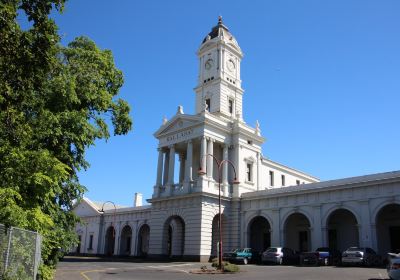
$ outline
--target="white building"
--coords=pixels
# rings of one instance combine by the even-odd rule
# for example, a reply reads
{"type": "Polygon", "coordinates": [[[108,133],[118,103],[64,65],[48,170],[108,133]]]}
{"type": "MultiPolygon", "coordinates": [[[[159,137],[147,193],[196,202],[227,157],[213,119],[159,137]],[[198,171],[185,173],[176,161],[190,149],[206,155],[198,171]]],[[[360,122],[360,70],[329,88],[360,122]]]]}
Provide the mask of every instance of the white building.
{"type": "Polygon", "coordinates": [[[263,156],[261,146],[264,141],[258,123],[253,127],[244,122],[242,106],[244,91],[241,87],[240,66],[243,55],[238,43],[220,18],[218,23],[203,40],[197,53],[199,60],[199,72],[195,103],[195,115],[185,114],[181,106],[169,121],[165,120],[154,135],[159,141],[157,175],[152,198],[148,200],[152,206],[141,206],[141,196],[137,194],[135,198],[135,207],[119,207],[109,202],[96,204],[85,198],[73,210],[84,220],[76,229],[81,242],[75,252],[87,254],[108,254],[157,257],[176,257],[194,260],[208,260],[210,256],[216,255],[216,244],[218,237],[219,189],[221,193],[223,251],[238,247],[251,247],[260,251],[270,246],[286,246],[300,251],[311,250],[324,245],[342,250],[350,246],[360,246],[371,247],[381,253],[400,247],[400,171],[369,175],[323,182],[312,176],[270,160],[263,156]],[[178,178],[174,177],[176,167],[180,169],[178,178]],[[240,184],[231,184],[237,180],[240,184]]]}

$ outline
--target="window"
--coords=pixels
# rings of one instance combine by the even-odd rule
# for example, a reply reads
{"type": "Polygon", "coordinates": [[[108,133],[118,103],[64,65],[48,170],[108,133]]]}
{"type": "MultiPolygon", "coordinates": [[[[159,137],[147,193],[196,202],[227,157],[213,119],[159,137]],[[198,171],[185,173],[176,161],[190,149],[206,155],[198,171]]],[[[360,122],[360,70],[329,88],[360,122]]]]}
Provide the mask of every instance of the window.
{"type": "Polygon", "coordinates": [[[270,186],[274,186],[274,172],[273,171],[269,171],[270,181],[270,186]]]}
{"type": "Polygon", "coordinates": [[[285,186],[285,175],[281,175],[282,186],[285,186]]]}
{"type": "Polygon", "coordinates": [[[228,102],[229,104],[229,113],[232,114],[233,114],[233,100],[231,99],[230,98],[228,102]]]}
{"type": "Polygon", "coordinates": [[[90,235],[89,243],[89,247],[88,250],[92,250],[93,248],[93,235],[90,235]]]}
{"type": "Polygon", "coordinates": [[[300,185],[300,180],[296,180],[296,184],[299,185],[300,185]]]}
{"type": "Polygon", "coordinates": [[[252,182],[252,164],[248,163],[247,164],[247,173],[246,171],[247,176],[246,177],[248,182],[252,182]]]}
{"type": "Polygon", "coordinates": [[[206,99],[207,111],[210,112],[211,101],[210,98],[208,98],[206,99]]]}
{"type": "Polygon", "coordinates": [[[250,145],[252,145],[252,141],[251,140],[247,140],[247,143],[250,145]]]}

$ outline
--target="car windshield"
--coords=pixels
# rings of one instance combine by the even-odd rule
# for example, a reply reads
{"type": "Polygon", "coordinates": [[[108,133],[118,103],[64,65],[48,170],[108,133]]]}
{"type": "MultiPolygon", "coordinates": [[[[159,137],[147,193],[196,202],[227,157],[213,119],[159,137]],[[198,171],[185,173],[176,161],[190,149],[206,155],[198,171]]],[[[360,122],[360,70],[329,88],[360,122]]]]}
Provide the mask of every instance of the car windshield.
{"type": "Polygon", "coordinates": [[[236,253],[241,252],[245,249],[238,248],[234,250],[233,249],[233,253],[236,253]]]}
{"type": "Polygon", "coordinates": [[[269,252],[277,252],[277,248],[270,248],[266,251],[269,252]]]}
{"type": "Polygon", "coordinates": [[[349,248],[346,250],[349,252],[363,251],[363,248],[353,247],[349,248]]]}

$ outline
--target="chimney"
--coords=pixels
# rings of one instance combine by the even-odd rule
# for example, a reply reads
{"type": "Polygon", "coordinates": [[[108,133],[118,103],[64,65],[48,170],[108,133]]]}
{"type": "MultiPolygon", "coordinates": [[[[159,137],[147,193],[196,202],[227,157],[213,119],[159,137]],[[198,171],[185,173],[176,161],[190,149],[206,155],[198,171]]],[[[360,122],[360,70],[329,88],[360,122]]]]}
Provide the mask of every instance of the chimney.
{"type": "Polygon", "coordinates": [[[134,202],[134,207],[137,207],[142,206],[142,194],[140,193],[135,193],[134,202]]]}

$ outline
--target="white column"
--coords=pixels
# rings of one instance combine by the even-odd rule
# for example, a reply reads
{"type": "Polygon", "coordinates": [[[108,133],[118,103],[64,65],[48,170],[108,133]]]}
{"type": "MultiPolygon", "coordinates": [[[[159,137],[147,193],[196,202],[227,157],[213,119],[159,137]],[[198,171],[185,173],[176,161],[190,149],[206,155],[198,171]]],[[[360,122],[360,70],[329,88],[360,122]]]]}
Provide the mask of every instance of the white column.
{"type": "Polygon", "coordinates": [[[163,183],[164,187],[166,185],[168,181],[169,169],[169,152],[168,150],[165,154],[164,166],[163,175],[163,183]]]}
{"type": "Polygon", "coordinates": [[[180,165],[179,176],[179,183],[182,183],[184,179],[185,165],[185,155],[181,153],[182,154],[179,154],[180,165]]]}
{"type": "MultiPolygon", "coordinates": [[[[227,162],[226,161],[223,165],[222,176],[222,182],[224,185],[228,184],[228,167],[229,163],[227,162]]],[[[229,145],[225,144],[223,146],[223,160],[227,161],[228,159],[228,146],[229,145]]]]}
{"type": "Polygon", "coordinates": [[[170,146],[169,159],[168,176],[168,183],[169,185],[173,185],[174,183],[174,174],[175,156],[175,146],[173,145],[170,146]]]}
{"type": "Polygon", "coordinates": [[[185,182],[189,182],[192,181],[192,175],[193,157],[193,145],[192,140],[189,140],[187,144],[187,149],[185,165],[185,182]]]}
{"type": "Polygon", "coordinates": [[[157,175],[156,186],[161,186],[162,182],[162,178],[163,164],[163,152],[161,148],[158,148],[158,158],[157,175]]]}
{"type": "MultiPolygon", "coordinates": [[[[207,177],[213,178],[213,163],[214,159],[210,156],[207,156],[207,177]]],[[[207,154],[213,155],[213,139],[210,138],[208,141],[207,154]]]]}
{"type": "Polygon", "coordinates": [[[206,146],[207,141],[204,135],[201,140],[201,152],[200,156],[201,158],[200,163],[201,161],[201,167],[204,171],[206,168],[206,153],[207,155],[206,146]]]}
{"type": "Polygon", "coordinates": [[[256,181],[257,186],[257,190],[260,190],[260,170],[261,170],[260,166],[261,162],[261,158],[260,153],[257,153],[257,175],[256,179],[257,177],[257,183],[256,181]]]}

